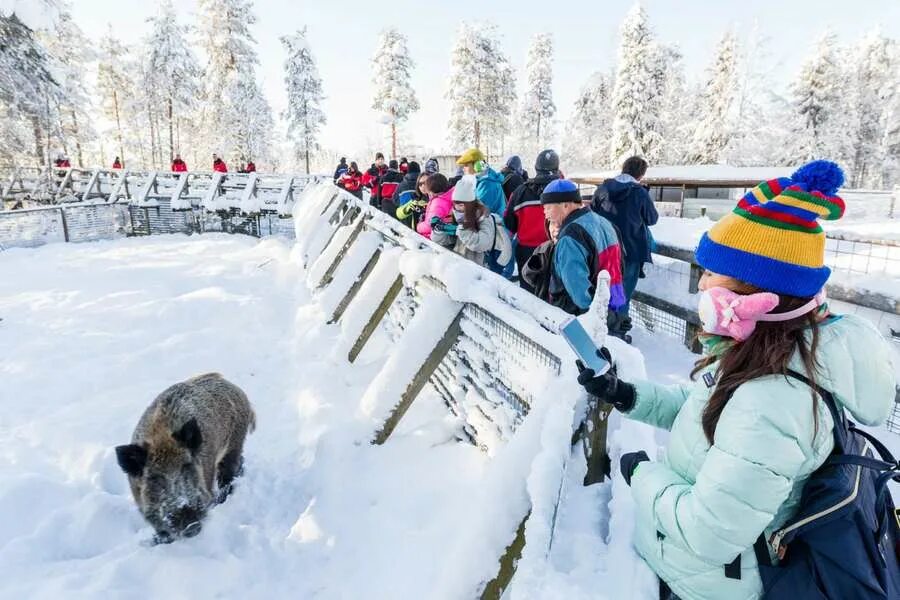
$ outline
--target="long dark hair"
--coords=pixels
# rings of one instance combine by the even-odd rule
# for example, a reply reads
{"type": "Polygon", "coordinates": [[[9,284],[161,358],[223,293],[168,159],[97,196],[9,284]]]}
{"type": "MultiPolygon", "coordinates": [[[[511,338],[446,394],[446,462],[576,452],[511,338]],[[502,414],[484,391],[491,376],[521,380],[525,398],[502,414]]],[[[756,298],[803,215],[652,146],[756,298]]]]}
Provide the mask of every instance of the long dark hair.
{"type": "MultiPolygon", "coordinates": [[[[758,322],[752,334],[742,342],[736,342],[720,356],[710,354],[697,361],[690,377],[694,380],[700,371],[718,361],[716,387],[710,397],[702,414],[702,427],[708,442],[713,445],[716,428],[721,415],[736,389],[746,382],[769,375],[787,376],[789,362],[795,352],[799,353],[806,375],[812,382],[816,382],[816,353],[819,341],[819,329],[818,312],[813,310],[806,314],[787,321],[775,322],[758,322]],[[809,329],[812,338],[807,342],[806,333],[809,329]]],[[[784,295],[779,295],[780,301],[772,313],[782,313],[797,309],[808,303],[810,299],[784,295]]],[[[812,389],[814,432],[818,432],[818,418],[816,392],[812,389]]],[[[746,294],[763,291],[744,283],[736,292],[746,294]]]]}
{"type": "Polygon", "coordinates": [[[463,220],[463,228],[469,230],[474,231],[478,231],[478,220],[482,210],[482,204],[476,200],[464,203],[463,220]]]}

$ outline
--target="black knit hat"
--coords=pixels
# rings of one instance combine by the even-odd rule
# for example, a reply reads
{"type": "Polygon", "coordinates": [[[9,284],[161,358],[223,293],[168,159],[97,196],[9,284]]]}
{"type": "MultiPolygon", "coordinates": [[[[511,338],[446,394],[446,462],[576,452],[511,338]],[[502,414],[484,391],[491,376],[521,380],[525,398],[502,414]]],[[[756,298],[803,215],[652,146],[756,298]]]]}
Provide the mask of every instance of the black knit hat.
{"type": "Polygon", "coordinates": [[[539,153],[535,162],[535,169],[538,171],[558,171],[559,167],[559,156],[553,149],[548,149],[539,153]]]}
{"type": "Polygon", "coordinates": [[[552,181],[546,185],[541,196],[541,204],[566,203],[582,203],[581,196],[575,183],[569,180],[558,179],[552,181]]]}
{"type": "Polygon", "coordinates": [[[416,161],[412,161],[408,163],[408,172],[411,173],[419,173],[421,172],[421,168],[418,162],[416,161]]]}
{"type": "Polygon", "coordinates": [[[397,160],[393,159],[389,161],[389,168],[392,169],[398,169],[398,164],[397,160]]]}

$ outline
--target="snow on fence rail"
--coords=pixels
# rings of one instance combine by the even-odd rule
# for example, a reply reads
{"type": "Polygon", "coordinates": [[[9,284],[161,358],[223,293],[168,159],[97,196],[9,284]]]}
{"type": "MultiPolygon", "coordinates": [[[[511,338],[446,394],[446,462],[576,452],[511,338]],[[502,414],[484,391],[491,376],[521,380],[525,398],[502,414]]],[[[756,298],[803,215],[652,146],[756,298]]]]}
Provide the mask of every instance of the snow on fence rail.
{"type": "MultiPolygon", "coordinates": [[[[546,572],[555,519],[570,450],[569,446],[576,410],[583,410],[569,350],[556,332],[565,314],[500,277],[419,236],[396,221],[328,183],[312,187],[295,209],[296,254],[306,268],[307,280],[330,324],[341,327],[337,351],[351,363],[371,361],[366,346],[377,329],[388,335],[392,350],[369,384],[359,404],[362,414],[372,420],[372,444],[386,444],[424,387],[429,383],[459,422],[458,441],[475,444],[497,460],[508,447],[529,447],[531,461],[513,466],[498,492],[509,498],[506,515],[493,515],[472,544],[490,545],[499,564],[471,566],[482,575],[478,593],[482,598],[498,598],[521,577],[533,592],[535,574],[546,572]]],[[[611,437],[625,435],[632,441],[648,434],[639,424],[623,422],[611,437]]],[[[606,450],[606,430],[594,432],[594,449],[606,450]]],[[[613,525],[612,536],[626,537],[613,525]]],[[[587,326],[596,328],[588,316],[587,326]]]]}

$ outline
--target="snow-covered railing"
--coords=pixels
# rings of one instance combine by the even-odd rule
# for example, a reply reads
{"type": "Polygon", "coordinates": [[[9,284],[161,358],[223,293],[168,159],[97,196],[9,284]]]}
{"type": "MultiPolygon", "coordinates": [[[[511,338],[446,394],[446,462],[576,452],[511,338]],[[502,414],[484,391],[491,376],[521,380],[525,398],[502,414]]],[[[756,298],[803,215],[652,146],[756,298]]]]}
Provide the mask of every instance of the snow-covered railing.
{"type": "Polygon", "coordinates": [[[129,213],[128,207],[118,204],[88,202],[10,211],[0,211],[0,250],[11,247],[31,247],[53,242],[70,242],[91,241],[124,236],[128,233],[129,213]]]}
{"type": "MultiPolygon", "coordinates": [[[[529,578],[547,571],[555,520],[571,450],[569,445],[576,414],[583,410],[583,394],[576,384],[572,353],[556,332],[567,315],[498,276],[419,236],[407,227],[328,183],[312,187],[295,208],[296,254],[306,268],[307,285],[315,295],[326,322],[341,329],[335,353],[370,374],[370,363],[382,361],[359,402],[358,413],[372,424],[371,443],[386,444],[427,385],[458,421],[457,441],[474,444],[497,460],[503,460],[509,447],[529,448],[531,460],[510,466],[508,479],[499,490],[515,510],[489,517],[474,543],[490,545],[499,558],[499,565],[472,564],[482,574],[481,597],[499,598],[510,583],[529,578]]],[[[605,303],[600,292],[602,311],[593,310],[582,319],[601,344],[605,335],[605,303]]],[[[605,421],[593,433],[594,461],[606,455],[605,421]]],[[[646,432],[626,432],[633,425],[624,423],[614,434],[637,439],[646,432]]],[[[621,353],[636,352],[626,347],[621,353]]]]}

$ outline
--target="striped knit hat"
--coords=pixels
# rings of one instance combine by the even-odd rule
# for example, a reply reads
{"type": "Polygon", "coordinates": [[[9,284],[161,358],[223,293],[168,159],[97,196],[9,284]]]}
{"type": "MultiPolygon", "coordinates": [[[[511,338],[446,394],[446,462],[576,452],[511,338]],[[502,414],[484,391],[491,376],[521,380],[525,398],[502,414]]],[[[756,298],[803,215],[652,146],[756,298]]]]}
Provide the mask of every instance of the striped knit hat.
{"type": "Polygon", "coordinates": [[[843,200],[835,194],[844,181],[844,174],[836,163],[821,160],[810,162],[799,169],[789,178],[780,178],[763,182],[745,194],[731,214],[722,218],[702,237],[696,252],[696,260],[704,268],[718,274],[729,276],[767,291],[798,297],[812,297],[822,289],[830,274],[830,269],[824,265],[825,235],[817,219],[836,220],[843,215],[845,208],[843,200]]]}

